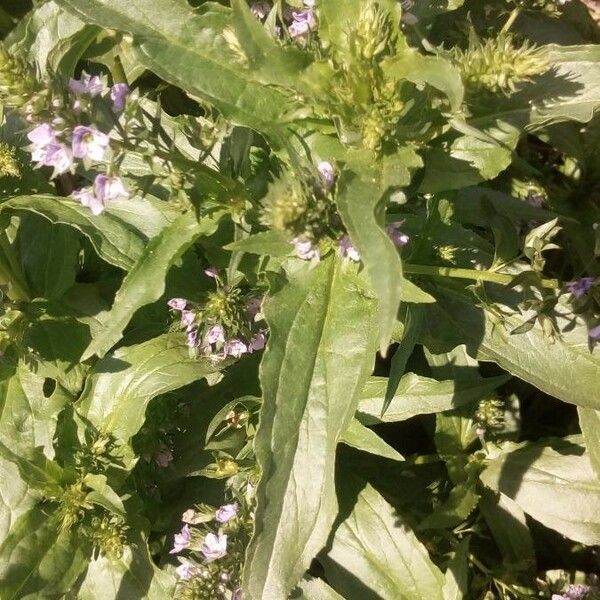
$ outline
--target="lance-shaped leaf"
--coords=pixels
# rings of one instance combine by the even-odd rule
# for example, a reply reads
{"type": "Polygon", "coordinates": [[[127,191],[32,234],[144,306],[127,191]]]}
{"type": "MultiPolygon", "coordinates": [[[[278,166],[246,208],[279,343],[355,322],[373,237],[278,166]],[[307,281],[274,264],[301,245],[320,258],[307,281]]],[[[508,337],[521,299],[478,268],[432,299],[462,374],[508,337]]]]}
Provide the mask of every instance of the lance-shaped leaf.
{"type": "MultiPolygon", "coordinates": [[[[469,355],[481,361],[493,361],[509,372],[534,385],[543,391],[564,401],[583,407],[600,409],[600,396],[596,393],[600,366],[600,353],[589,351],[587,329],[579,319],[574,323],[570,310],[557,305],[553,314],[561,334],[554,340],[548,339],[538,321],[525,333],[509,333],[524,323],[521,314],[505,314],[501,322],[493,311],[476,307],[464,293],[439,286],[436,293],[439,302],[429,307],[429,317],[426,321],[430,327],[424,339],[425,345],[436,352],[443,351],[461,344],[466,344],[469,355]],[[561,376],[556,377],[556,365],[561,365],[561,376]]],[[[509,305],[510,301],[498,286],[489,286],[489,294],[492,299],[498,298],[501,305],[509,305]]]]}
{"type": "Polygon", "coordinates": [[[158,234],[168,222],[164,203],[138,198],[111,202],[102,214],[96,216],[78,202],[72,199],[46,195],[14,197],[1,204],[0,210],[5,218],[10,213],[24,211],[36,213],[54,223],[63,223],[80,231],[88,237],[98,255],[109,263],[126,270],[130,269],[141,256],[148,240],[158,234]]]}
{"type": "Polygon", "coordinates": [[[307,577],[300,582],[299,587],[302,593],[298,600],[342,600],[344,599],[321,579],[311,577],[307,577]]]}
{"type": "Polygon", "coordinates": [[[340,502],[345,519],[335,531],[326,555],[321,558],[329,582],[347,600],[381,599],[386,600],[443,600],[444,576],[430,558],[427,551],[401,516],[383,498],[377,491],[368,484],[355,496],[356,491],[348,482],[352,478],[340,478],[341,494],[347,496],[340,502]],[[350,514],[343,511],[351,506],[350,514]]]}
{"type": "Polygon", "coordinates": [[[27,512],[20,517],[0,546],[0,588],[3,600],[19,600],[23,598],[57,598],[70,591],[77,577],[85,567],[86,561],[84,554],[80,549],[76,532],[59,532],[56,518],[45,513],[41,506],[37,506],[27,512]]]}
{"type": "Polygon", "coordinates": [[[528,514],[546,526],[557,531],[570,538],[588,545],[600,545],[600,483],[582,446],[578,443],[581,438],[575,438],[553,441],[551,445],[527,444],[513,451],[502,454],[491,462],[481,475],[481,479],[486,486],[511,498],[528,514]]]}
{"type": "Polygon", "coordinates": [[[341,440],[345,444],[365,452],[394,460],[400,461],[404,460],[403,456],[374,432],[363,424],[356,418],[351,421],[349,426],[343,434],[341,440]]]}
{"type": "Polygon", "coordinates": [[[254,536],[248,550],[244,576],[244,591],[252,600],[285,598],[298,582],[313,558],[325,543],[337,511],[334,483],[334,462],[336,445],[354,414],[357,395],[372,367],[375,349],[375,303],[362,287],[362,282],[333,255],[311,270],[305,268],[296,274],[284,288],[267,301],[264,310],[270,329],[268,346],[261,365],[260,379],[263,392],[263,403],[255,445],[256,454],[262,470],[262,478],[257,491],[257,505],[254,536]]]}
{"type": "Polygon", "coordinates": [[[228,11],[212,9],[199,14],[183,0],[164,0],[159,3],[152,0],[59,0],[60,4],[87,22],[133,34],[139,60],[163,79],[212,104],[224,114],[238,123],[264,131],[272,128],[280,119],[284,111],[286,99],[283,93],[256,82],[245,67],[245,56],[241,57],[228,11]]]}
{"type": "Polygon", "coordinates": [[[207,218],[199,223],[191,212],[181,216],[166,228],[147,245],[140,258],[124,279],[121,287],[117,293],[111,310],[103,317],[107,326],[94,337],[82,356],[82,361],[96,354],[101,357],[120,339],[127,324],[138,309],[159,299],[165,291],[165,279],[171,267],[200,235],[212,233],[216,227],[216,221],[207,218]]]}
{"type": "Polygon", "coordinates": [[[379,339],[380,351],[385,354],[394,326],[401,300],[411,302],[432,302],[433,298],[403,277],[402,263],[397,250],[382,227],[384,208],[382,190],[374,181],[364,181],[351,172],[345,171],[340,178],[336,200],[339,211],[353,243],[359,252],[379,301],[379,339]]]}
{"type": "Polygon", "coordinates": [[[374,424],[382,422],[394,422],[406,420],[420,414],[429,414],[450,410],[480,399],[493,391],[508,380],[510,376],[499,376],[471,381],[445,380],[441,381],[417,375],[413,373],[409,373],[401,378],[395,394],[385,414],[381,417],[381,412],[386,392],[388,388],[388,379],[383,377],[370,377],[361,393],[357,411],[357,418],[364,424],[374,424]]]}
{"type": "Polygon", "coordinates": [[[580,427],[584,437],[587,451],[592,465],[599,479],[600,479],[600,411],[588,408],[583,408],[579,407],[578,411],[580,427]]]}
{"type": "Polygon", "coordinates": [[[183,333],[174,333],[163,335],[137,345],[121,348],[101,360],[95,365],[93,374],[88,378],[78,411],[100,430],[109,432],[119,440],[126,441],[138,431],[143,423],[146,407],[150,400],[158,395],[178,388],[216,373],[227,365],[228,361],[214,361],[208,358],[191,358],[183,333]]]}

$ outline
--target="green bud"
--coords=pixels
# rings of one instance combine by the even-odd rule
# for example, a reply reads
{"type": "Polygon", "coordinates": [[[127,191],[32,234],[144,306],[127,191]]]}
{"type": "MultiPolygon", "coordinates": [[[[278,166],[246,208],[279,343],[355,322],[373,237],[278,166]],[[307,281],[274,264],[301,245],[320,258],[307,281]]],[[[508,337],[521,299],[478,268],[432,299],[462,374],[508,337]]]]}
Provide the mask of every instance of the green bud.
{"type": "Polygon", "coordinates": [[[11,177],[20,177],[21,173],[19,165],[15,155],[15,149],[6,144],[0,142],[0,177],[10,176],[11,177]]]}
{"type": "Polygon", "coordinates": [[[504,424],[504,402],[496,398],[488,398],[480,401],[474,419],[478,426],[486,430],[498,430],[503,428],[504,424]]]}
{"type": "Polygon", "coordinates": [[[41,89],[35,77],[31,68],[11,55],[4,47],[0,45],[0,100],[4,103],[14,108],[21,109],[28,105],[29,111],[34,113],[39,111],[40,107],[46,104],[46,95],[41,89]]]}
{"type": "Polygon", "coordinates": [[[356,26],[348,35],[348,40],[351,53],[356,59],[369,61],[383,53],[389,45],[391,40],[391,28],[389,22],[389,16],[387,12],[381,9],[379,5],[373,1],[362,2],[360,14],[356,26]]]}
{"type": "Polygon", "coordinates": [[[519,85],[530,80],[534,76],[545,72],[547,68],[547,62],[542,50],[531,45],[527,42],[520,47],[516,47],[510,34],[487,40],[483,43],[479,40],[471,40],[470,46],[466,51],[454,50],[454,58],[468,87],[475,89],[485,89],[491,92],[501,92],[508,94],[516,91],[519,85]]]}

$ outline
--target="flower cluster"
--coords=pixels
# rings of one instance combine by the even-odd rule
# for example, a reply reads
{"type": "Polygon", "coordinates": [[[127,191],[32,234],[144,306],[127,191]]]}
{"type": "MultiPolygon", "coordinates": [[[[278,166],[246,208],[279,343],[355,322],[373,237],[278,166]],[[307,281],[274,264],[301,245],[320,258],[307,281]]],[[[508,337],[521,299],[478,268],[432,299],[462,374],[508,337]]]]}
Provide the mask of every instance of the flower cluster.
{"type": "Polygon", "coordinates": [[[175,535],[171,554],[187,553],[179,559],[180,563],[176,570],[179,581],[177,598],[226,598],[232,600],[240,597],[240,576],[244,550],[249,536],[249,523],[238,502],[221,505],[216,509],[203,505],[188,510],[181,516],[184,524],[180,532],[175,535]]]}
{"type": "Polygon", "coordinates": [[[292,23],[288,26],[288,31],[292,39],[297,39],[305,41],[308,35],[317,28],[318,23],[314,9],[315,1],[313,0],[304,0],[304,9],[299,11],[292,11],[292,23]]]}
{"type": "Polygon", "coordinates": [[[222,282],[217,270],[213,268],[205,269],[205,274],[215,280],[217,289],[208,294],[205,304],[197,304],[183,298],[173,298],[168,301],[168,306],[180,314],[180,325],[186,331],[188,345],[194,352],[220,359],[230,356],[237,359],[244,354],[262,350],[266,343],[266,329],[259,326],[262,316],[260,312],[261,299],[253,296],[243,297],[237,287],[229,287],[222,282]]]}
{"type": "MultiPolygon", "coordinates": [[[[117,83],[108,90],[100,77],[83,73],[80,79],[70,79],[67,99],[55,98],[52,102],[53,113],[43,115],[44,120],[40,122],[40,116],[32,106],[25,106],[26,120],[35,125],[26,135],[31,144],[28,148],[36,168],[44,166],[53,168],[51,178],[68,173],[74,174],[78,158],[87,170],[93,165],[106,165],[110,173],[111,165],[110,136],[89,122],[96,111],[100,114],[108,112],[103,104],[110,102],[110,109],[116,118],[124,109],[129,91],[127,84],[117,83]],[[99,104],[93,100],[97,98],[101,100],[99,104]]],[[[89,208],[94,215],[100,214],[108,202],[128,197],[128,193],[119,177],[103,173],[97,173],[91,186],[74,191],[72,196],[89,208]]]]}
{"type": "Polygon", "coordinates": [[[560,594],[552,594],[552,600],[585,600],[590,597],[590,594],[594,593],[596,590],[590,586],[585,584],[573,584],[568,586],[566,590],[560,594]]]}

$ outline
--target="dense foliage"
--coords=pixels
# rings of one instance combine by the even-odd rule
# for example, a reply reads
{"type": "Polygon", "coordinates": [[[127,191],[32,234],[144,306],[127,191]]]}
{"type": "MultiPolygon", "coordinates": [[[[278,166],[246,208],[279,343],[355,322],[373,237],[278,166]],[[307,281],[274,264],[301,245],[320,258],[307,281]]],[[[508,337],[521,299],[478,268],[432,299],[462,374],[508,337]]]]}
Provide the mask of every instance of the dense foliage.
{"type": "Polygon", "coordinates": [[[283,0],[248,3],[244,0],[40,0],[0,5],[0,292],[0,599],[91,600],[330,600],[589,599],[600,597],[600,257],[600,35],[591,0],[283,0]]]}

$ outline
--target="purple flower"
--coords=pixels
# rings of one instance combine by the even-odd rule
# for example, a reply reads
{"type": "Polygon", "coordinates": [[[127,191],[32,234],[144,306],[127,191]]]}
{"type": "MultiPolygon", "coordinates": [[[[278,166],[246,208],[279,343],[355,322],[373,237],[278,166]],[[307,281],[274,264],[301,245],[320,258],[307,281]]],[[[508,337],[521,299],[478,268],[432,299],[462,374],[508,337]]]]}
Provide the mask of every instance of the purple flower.
{"type": "Polygon", "coordinates": [[[69,87],[72,92],[79,95],[89,95],[93,97],[102,93],[104,89],[104,84],[99,76],[93,76],[83,72],[80,79],[78,80],[71,78],[69,82],[69,87]]]}
{"type": "Polygon", "coordinates": [[[186,308],[187,304],[187,300],[186,300],[182,298],[171,298],[167,303],[169,307],[175,310],[183,311],[186,308]]]}
{"type": "Polygon", "coordinates": [[[356,249],[352,244],[350,239],[348,235],[344,235],[338,242],[338,246],[341,256],[349,259],[355,262],[360,262],[360,255],[356,249]]]}
{"type": "Polygon", "coordinates": [[[110,93],[110,97],[113,102],[113,106],[112,107],[114,112],[121,112],[125,109],[126,100],[130,92],[129,86],[125,83],[115,83],[111,88],[110,93]]]}
{"type": "Polygon", "coordinates": [[[96,176],[94,183],[94,193],[105,206],[108,201],[116,200],[122,198],[127,198],[129,195],[124,187],[121,179],[116,176],[109,176],[101,174],[96,176]]]}
{"type": "Polygon", "coordinates": [[[188,331],[187,336],[187,343],[188,347],[193,348],[195,348],[197,344],[197,331],[195,330],[191,330],[193,331],[188,331]]]}
{"type": "Polygon", "coordinates": [[[205,538],[203,543],[200,548],[200,552],[204,555],[208,562],[224,557],[227,552],[227,535],[221,534],[216,535],[212,533],[208,533],[205,538]]]}
{"type": "Polygon", "coordinates": [[[208,331],[206,335],[206,342],[209,344],[214,344],[218,342],[224,342],[225,340],[224,335],[224,331],[221,325],[213,325],[208,331]]]}
{"type": "Polygon", "coordinates": [[[168,467],[173,460],[173,454],[168,448],[164,448],[155,454],[154,459],[157,465],[164,468],[168,467]]]}
{"type": "Polygon", "coordinates": [[[319,172],[323,182],[325,188],[330,189],[334,185],[335,181],[335,171],[333,166],[329,161],[323,161],[318,164],[317,169],[319,172]]]}
{"type": "Polygon", "coordinates": [[[181,579],[185,580],[189,580],[192,576],[195,569],[191,563],[185,562],[180,564],[176,569],[177,576],[181,579]]]}
{"type": "Polygon", "coordinates": [[[78,125],[73,131],[72,148],[74,156],[78,158],[89,158],[96,161],[103,161],[106,150],[109,144],[109,137],[105,134],[92,127],[78,125]]]}
{"type": "Polygon", "coordinates": [[[182,310],[181,315],[181,324],[185,327],[188,332],[190,332],[194,326],[195,322],[195,313],[191,311],[186,310],[182,310]]]}
{"type": "Polygon", "coordinates": [[[254,335],[252,339],[250,340],[248,348],[250,352],[261,350],[265,347],[266,343],[266,336],[264,332],[259,332],[254,335]]]}
{"type": "Polygon", "coordinates": [[[58,174],[62,174],[72,170],[73,168],[73,158],[71,152],[64,144],[51,143],[44,147],[44,153],[37,166],[52,166],[54,169],[52,176],[53,178],[58,174]]]}
{"type": "Polygon", "coordinates": [[[191,541],[191,531],[189,525],[185,524],[182,529],[180,533],[174,535],[174,543],[173,547],[170,551],[171,554],[178,553],[187,548],[191,541]]]}
{"type": "Polygon", "coordinates": [[[92,187],[87,187],[79,190],[74,191],[70,196],[78,200],[79,200],[82,205],[89,208],[94,215],[98,215],[102,213],[105,207],[103,203],[97,198],[93,191],[92,187]]]}
{"type": "Polygon", "coordinates": [[[231,339],[226,342],[223,349],[224,353],[224,356],[232,356],[235,358],[239,358],[243,354],[247,352],[248,350],[247,346],[241,340],[237,339],[231,339]]]}
{"type": "Polygon", "coordinates": [[[312,242],[295,238],[292,242],[294,246],[296,255],[300,258],[304,260],[320,259],[320,254],[319,249],[313,246],[312,242]]]}
{"type": "Polygon", "coordinates": [[[215,279],[218,278],[218,271],[216,267],[211,266],[204,270],[204,272],[207,276],[215,279]]]}
{"type": "Polygon", "coordinates": [[[294,39],[305,36],[316,28],[317,24],[316,18],[312,9],[308,9],[301,11],[292,13],[293,17],[293,22],[288,29],[290,36],[294,39]]]}
{"type": "Polygon", "coordinates": [[[588,330],[588,335],[590,339],[594,342],[596,342],[600,341],[600,324],[588,330]]]}
{"type": "Polygon", "coordinates": [[[47,145],[56,141],[56,131],[47,123],[42,123],[30,131],[27,135],[28,138],[36,148],[45,148],[47,145]]]}
{"type": "Polygon", "coordinates": [[[590,586],[582,584],[573,584],[568,587],[563,594],[553,594],[552,600],[584,600],[592,590],[590,586]]]}
{"type": "Polygon", "coordinates": [[[217,509],[215,516],[216,521],[223,524],[226,523],[237,516],[238,512],[238,503],[233,503],[224,505],[217,509]]]}
{"type": "Polygon", "coordinates": [[[409,241],[409,236],[403,233],[400,229],[400,227],[403,221],[391,224],[389,224],[386,229],[389,236],[391,240],[396,246],[401,247],[405,246],[409,241]]]}
{"type": "Polygon", "coordinates": [[[567,283],[566,286],[567,290],[576,298],[578,299],[582,297],[593,287],[594,283],[594,278],[587,276],[567,283]]]}

